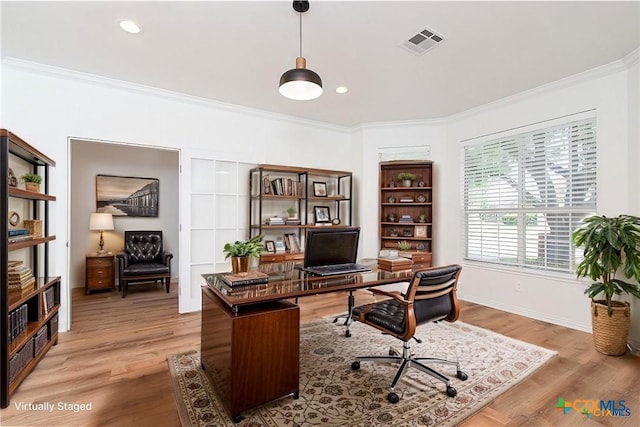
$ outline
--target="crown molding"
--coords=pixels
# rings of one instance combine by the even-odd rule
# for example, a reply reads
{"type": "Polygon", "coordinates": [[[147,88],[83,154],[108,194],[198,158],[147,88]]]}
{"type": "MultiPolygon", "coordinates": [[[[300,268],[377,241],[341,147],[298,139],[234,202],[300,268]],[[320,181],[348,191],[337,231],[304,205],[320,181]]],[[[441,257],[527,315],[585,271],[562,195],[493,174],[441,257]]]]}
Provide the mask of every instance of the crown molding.
{"type": "Polygon", "coordinates": [[[450,123],[451,123],[474,116],[483,112],[510,105],[521,101],[531,97],[536,96],[568,87],[587,81],[596,79],[623,71],[626,71],[628,68],[623,59],[576,74],[572,75],[538,87],[518,93],[514,95],[507,97],[452,115],[448,117],[450,123]]]}
{"type": "Polygon", "coordinates": [[[345,133],[352,133],[352,128],[275,113],[263,110],[226,103],[205,98],[184,94],[163,89],[101,76],[14,58],[6,56],[2,61],[2,65],[15,70],[29,72],[41,75],[86,83],[92,85],[118,89],[123,91],[157,97],[172,101],[185,103],[213,109],[251,115],[256,117],[287,122],[294,124],[308,126],[345,133]]]}

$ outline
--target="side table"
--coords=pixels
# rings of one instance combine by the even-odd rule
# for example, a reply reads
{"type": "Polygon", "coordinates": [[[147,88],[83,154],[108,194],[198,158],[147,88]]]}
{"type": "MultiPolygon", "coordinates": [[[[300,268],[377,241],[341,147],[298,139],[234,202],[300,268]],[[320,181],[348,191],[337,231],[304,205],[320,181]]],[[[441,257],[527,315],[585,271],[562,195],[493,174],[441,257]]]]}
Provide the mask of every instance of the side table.
{"type": "Polygon", "coordinates": [[[86,272],[85,279],[85,294],[89,295],[92,291],[103,290],[110,290],[114,288],[115,281],[114,266],[114,262],[115,258],[113,254],[107,253],[100,254],[92,253],[86,255],[86,259],[85,268],[86,272]]]}

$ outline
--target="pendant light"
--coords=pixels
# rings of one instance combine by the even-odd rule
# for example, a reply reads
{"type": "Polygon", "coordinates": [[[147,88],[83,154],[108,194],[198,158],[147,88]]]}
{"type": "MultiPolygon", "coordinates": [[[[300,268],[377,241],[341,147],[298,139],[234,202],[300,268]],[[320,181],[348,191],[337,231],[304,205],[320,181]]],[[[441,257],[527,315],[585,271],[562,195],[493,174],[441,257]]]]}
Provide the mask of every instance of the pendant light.
{"type": "Polygon", "coordinates": [[[299,57],[296,58],[296,68],[288,70],[281,76],[280,81],[279,92],[285,97],[296,100],[310,100],[318,97],[323,93],[322,85],[322,81],[319,75],[313,71],[306,68],[306,60],[302,55],[302,13],[308,11],[310,2],[297,0],[293,2],[293,9],[300,14],[300,39],[299,44],[300,48],[299,57]]]}

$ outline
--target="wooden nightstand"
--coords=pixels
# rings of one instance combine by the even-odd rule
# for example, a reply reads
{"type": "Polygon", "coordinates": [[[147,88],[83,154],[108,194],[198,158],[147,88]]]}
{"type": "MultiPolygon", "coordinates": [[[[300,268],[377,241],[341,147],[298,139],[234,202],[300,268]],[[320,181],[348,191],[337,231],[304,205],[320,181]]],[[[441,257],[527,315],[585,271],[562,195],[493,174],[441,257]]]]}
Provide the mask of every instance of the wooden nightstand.
{"type": "Polygon", "coordinates": [[[114,262],[115,258],[113,254],[96,254],[95,253],[86,255],[86,263],[85,267],[86,271],[85,284],[85,292],[88,296],[89,292],[100,290],[110,290],[114,288],[115,281],[114,262]]]}

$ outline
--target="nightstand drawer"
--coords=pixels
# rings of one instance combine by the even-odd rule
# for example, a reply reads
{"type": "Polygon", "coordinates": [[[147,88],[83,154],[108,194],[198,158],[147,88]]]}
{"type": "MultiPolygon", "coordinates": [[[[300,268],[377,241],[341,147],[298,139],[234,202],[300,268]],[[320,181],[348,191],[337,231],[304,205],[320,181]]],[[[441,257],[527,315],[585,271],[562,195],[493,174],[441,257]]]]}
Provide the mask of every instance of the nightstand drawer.
{"type": "Polygon", "coordinates": [[[92,291],[97,290],[110,290],[114,287],[115,279],[114,255],[87,255],[86,260],[85,293],[88,294],[92,291]]]}

